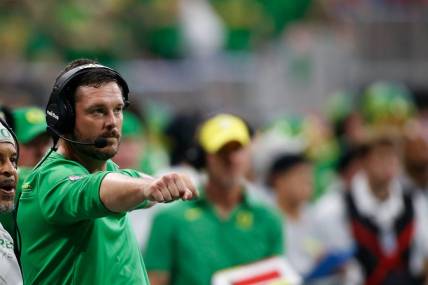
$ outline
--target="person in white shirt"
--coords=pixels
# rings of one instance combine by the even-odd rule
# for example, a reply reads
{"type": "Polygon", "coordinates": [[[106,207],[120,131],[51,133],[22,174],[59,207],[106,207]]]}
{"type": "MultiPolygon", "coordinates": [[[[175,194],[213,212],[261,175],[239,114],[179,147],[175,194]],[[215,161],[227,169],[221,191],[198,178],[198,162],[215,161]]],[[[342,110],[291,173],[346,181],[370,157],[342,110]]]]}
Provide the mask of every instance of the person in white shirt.
{"type": "MultiPolygon", "coordinates": [[[[17,179],[18,145],[14,134],[3,120],[0,119],[0,214],[14,211],[15,191],[17,179]]],[[[22,284],[22,276],[18,262],[14,252],[14,243],[10,235],[3,227],[0,222],[0,285],[17,285],[22,284]]]]}
{"type": "Polygon", "coordinates": [[[399,181],[400,171],[399,149],[396,138],[391,134],[378,132],[367,140],[366,147],[362,159],[362,169],[354,178],[349,189],[343,191],[342,195],[335,195],[320,201],[316,208],[315,214],[317,229],[327,252],[354,250],[353,261],[346,266],[347,277],[353,277],[345,280],[340,284],[374,284],[378,285],[395,284],[421,284],[425,278],[428,258],[427,211],[426,201],[419,199],[412,195],[411,191],[406,191],[399,181]]]}
{"type": "Polygon", "coordinates": [[[274,193],[275,199],[275,205],[281,213],[283,218],[284,244],[284,248],[286,248],[286,256],[291,265],[301,276],[305,276],[312,270],[316,260],[319,256],[319,243],[313,234],[313,216],[311,212],[310,201],[313,191],[314,184],[313,179],[313,164],[300,153],[283,153],[276,157],[269,169],[266,182],[274,193]]]}

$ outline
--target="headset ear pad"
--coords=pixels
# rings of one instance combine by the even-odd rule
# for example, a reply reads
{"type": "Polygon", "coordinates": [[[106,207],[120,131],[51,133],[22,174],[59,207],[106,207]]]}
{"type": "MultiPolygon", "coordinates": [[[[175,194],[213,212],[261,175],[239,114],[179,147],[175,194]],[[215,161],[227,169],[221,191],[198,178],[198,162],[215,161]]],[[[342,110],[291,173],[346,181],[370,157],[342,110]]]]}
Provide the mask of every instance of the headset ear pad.
{"type": "Polygon", "coordinates": [[[74,127],[74,122],[75,118],[74,109],[68,100],[64,100],[60,95],[52,99],[49,103],[46,109],[46,117],[47,125],[52,128],[56,131],[61,134],[67,134],[72,132],[74,127]]]}

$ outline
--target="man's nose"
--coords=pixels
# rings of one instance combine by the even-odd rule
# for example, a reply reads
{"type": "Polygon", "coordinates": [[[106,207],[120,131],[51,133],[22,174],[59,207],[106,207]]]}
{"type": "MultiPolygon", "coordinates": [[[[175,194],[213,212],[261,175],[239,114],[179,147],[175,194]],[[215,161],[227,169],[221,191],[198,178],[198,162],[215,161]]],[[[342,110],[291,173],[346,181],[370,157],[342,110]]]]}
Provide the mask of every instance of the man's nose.
{"type": "Polygon", "coordinates": [[[117,125],[117,121],[118,119],[115,112],[113,111],[109,111],[106,117],[106,123],[105,123],[107,127],[112,128],[116,127],[117,125]]]}
{"type": "Polygon", "coordinates": [[[1,174],[7,177],[13,176],[15,175],[17,170],[15,166],[9,159],[8,161],[3,164],[1,168],[1,174]]]}

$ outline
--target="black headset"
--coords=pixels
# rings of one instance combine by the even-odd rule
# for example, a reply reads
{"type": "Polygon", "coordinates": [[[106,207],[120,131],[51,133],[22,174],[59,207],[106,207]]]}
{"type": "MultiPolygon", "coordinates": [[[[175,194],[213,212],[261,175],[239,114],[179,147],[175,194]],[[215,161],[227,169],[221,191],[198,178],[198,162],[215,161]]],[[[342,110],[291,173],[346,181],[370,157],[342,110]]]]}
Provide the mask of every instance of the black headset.
{"type": "Polygon", "coordinates": [[[91,70],[98,69],[103,69],[111,72],[118,84],[120,85],[124,99],[125,107],[129,104],[128,98],[129,90],[128,85],[126,82],[118,72],[110,68],[100,64],[85,64],[76,67],[62,74],[56,81],[54,85],[47,105],[45,114],[48,127],[49,130],[55,134],[65,134],[70,132],[73,130],[75,119],[75,110],[74,106],[71,102],[69,96],[73,96],[70,94],[70,82],[91,70]]]}

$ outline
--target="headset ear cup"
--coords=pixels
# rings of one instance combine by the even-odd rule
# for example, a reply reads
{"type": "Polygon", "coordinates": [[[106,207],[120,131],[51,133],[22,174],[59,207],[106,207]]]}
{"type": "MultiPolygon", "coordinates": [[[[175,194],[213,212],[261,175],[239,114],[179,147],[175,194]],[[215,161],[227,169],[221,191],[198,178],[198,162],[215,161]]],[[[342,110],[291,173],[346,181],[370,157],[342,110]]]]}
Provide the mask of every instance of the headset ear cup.
{"type": "Polygon", "coordinates": [[[63,103],[63,109],[61,113],[61,118],[62,118],[64,122],[63,121],[62,131],[64,134],[73,132],[75,120],[75,114],[73,106],[71,106],[70,102],[67,100],[66,99],[63,103]]]}
{"type": "Polygon", "coordinates": [[[54,129],[54,130],[59,132],[60,130],[60,124],[61,124],[59,107],[58,106],[58,102],[51,102],[55,100],[51,100],[48,104],[46,110],[46,120],[48,127],[54,129]]]}
{"type": "Polygon", "coordinates": [[[47,125],[52,128],[56,131],[62,134],[68,133],[73,131],[74,125],[74,110],[68,101],[60,98],[56,98],[48,104],[46,111],[47,115],[46,117],[47,125]]]}

